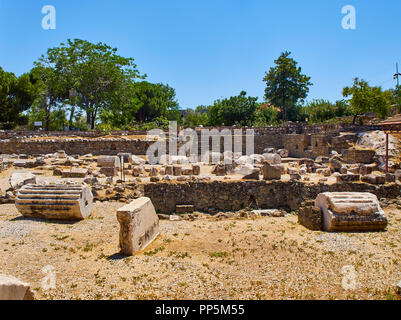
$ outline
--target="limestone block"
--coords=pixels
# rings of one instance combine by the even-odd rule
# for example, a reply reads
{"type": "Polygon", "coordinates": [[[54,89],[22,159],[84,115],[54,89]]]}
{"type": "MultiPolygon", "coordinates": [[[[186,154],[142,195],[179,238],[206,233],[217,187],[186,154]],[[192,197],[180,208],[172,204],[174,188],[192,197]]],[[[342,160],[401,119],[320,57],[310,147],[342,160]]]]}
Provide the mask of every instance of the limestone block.
{"type": "Polygon", "coordinates": [[[361,149],[347,149],[343,151],[343,155],[344,159],[347,163],[360,163],[369,164],[373,162],[373,157],[375,156],[376,152],[375,150],[361,149]]]}
{"type": "Polygon", "coordinates": [[[260,169],[258,168],[254,168],[250,173],[242,177],[244,178],[241,179],[246,180],[259,180],[260,178],[260,169]]]}
{"type": "Polygon", "coordinates": [[[322,230],[322,212],[320,208],[313,206],[304,206],[306,207],[301,207],[298,212],[298,222],[305,227],[311,230],[322,230]]]}
{"type": "Polygon", "coordinates": [[[281,178],[282,171],[281,166],[277,165],[273,165],[266,161],[265,161],[262,168],[263,179],[266,180],[280,180],[281,178]]]}
{"type": "Polygon", "coordinates": [[[192,165],[192,174],[195,175],[200,175],[200,166],[198,165],[192,165]]]}
{"type": "Polygon", "coordinates": [[[156,167],[152,167],[150,170],[149,176],[150,175],[151,177],[155,177],[159,175],[159,172],[157,168],[156,167]]]}
{"type": "Polygon", "coordinates": [[[107,177],[113,177],[118,175],[119,169],[120,168],[110,167],[101,167],[99,171],[99,172],[107,177]]]}
{"type": "Polygon", "coordinates": [[[32,183],[35,184],[36,182],[36,176],[30,172],[17,172],[12,174],[9,180],[12,189],[16,190],[23,186],[24,185],[32,183]]]}
{"type": "Polygon", "coordinates": [[[130,164],[135,165],[144,165],[146,164],[146,160],[143,159],[137,156],[133,155],[130,155],[128,159],[130,164]]]}
{"type": "Polygon", "coordinates": [[[319,194],[315,201],[315,206],[321,209],[323,213],[323,229],[327,231],[376,231],[385,229],[387,225],[387,219],[375,195],[370,193],[346,192],[338,192],[330,193],[329,192],[319,194]]]}
{"type": "Polygon", "coordinates": [[[290,179],[293,180],[301,180],[302,178],[302,176],[298,173],[291,173],[290,175],[290,179]]]}
{"type": "Polygon", "coordinates": [[[169,165],[165,167],[165,174],[168,175],[173,175],[173,166],[169,166],[169,165]]]}
{"type": "Polygon", "coordinates": [[[377,168],[376,164],[372,164],[368,165],[361,165],[359,169],[359,174],[363,175],[367,175],[372,173],[372,172],[375,168],[376,166],[377,168]]]}
{"type": "Polygon", "coordinates": [[[264,154],[263,155],[264,159],[271,164],[280,164],[281,162],[281,156],[277,154],[273,153],[266,153],[264,154]]]}
{"type": "Polygon", "coordinates": [[[143,167],[141,166],[135,166],[133,167],[133,171],[132,175],[135,177],[138,177],[146,173],[145,172],[145,171],[143,167]]]}
{"type": "Polygon", "coordinates": [[[85,184],[59,184],[39,185],[31,184],[22,187],[18,192],[15,203],[16,207],[24,217],[29,217],[51,219],[76,220],[87,218],[91,214],[93,203],[93,196],[89,187],[85,184]]]}
{"type": "Polygon", "coordinates": [[[277,150],[278,155],[282,158],[288,158],[289,156],[289,151],[286,149],[281,149],[277,150]]]}
{"type": "Polygon", "coordinates": [[[341,161],[335,158],[331,158],[329,162],[329,166],[333,171],[337,171],[338,172],[342,168],[342,164],[341,161]]]}
{"type": "Polygon", "coordinates": [[[73,168],[69,170],[63,170],[62,173],[62,177],[65,178],[86,178],[88,174],[88,169],[82,168],[73,168]]]}
{"type": "Polygon", "coordinates": [[[97,159],[97,163],[98,167],[105,167],[120,168],[121,164],[120,162],[120,158],[116,156],[101,156],[97,159]]]}
{"type": "Polygon", "coordinates": [[[185,175],[192,175],[193,171],[191,166],[190,168],[182,168],[182,174],[185,175]]]}
{"type": "Polygon", "coordinates": [[[325,176],[326,177],[330,176],[331,174],[331,170],[328,168],[323,168],[321,169],[317,169],[316,172],[317,174],[321,174],[325,176]]]}
{"type": "Polygon", "coordinates": [[[366,183],[378,185],[376,184],[385,184],[386,182],[386,177],[385,175],[381,175],[369,174],[361,177],[361,181],[366,183]]]}
{"type": "Polygon", "coordinates": [[[221,163],[216,164],[212,170],[212,173],[218,176],[225,176],[227,173],[226,167],[224,163],[221,162],[221,163]]]}
{"type": "Polygon", "coordinates": [[[360,175],[358,174],[339,174],[336,176],[337,182],[344,182],[359,181],[360,179],[360,175]]]}
{"type": "Polygon", "coordinates": [[[192,205],[176,205],[176,209],[175,212],[178,213],[190,213],[194,212],[194,206],[192,205]]]}
{"type": "Polygon", "coordinates": [[[173,166],[173,172],[174,176],[181,176],[182,172],[182,168],[179,166],[173,166]]]}
{"type": "MultiPolygon", "coordinates": [[[[265,160],[265,159],[264,155],[257,154],[253,154],[249,156],[251,160],[252,159],[253,160],[252,164],[262,164],[265,160]]],[[[281,162],[281,157],[280,160],[281,162]]]]}
{"type": "Polygon", "coordinates": [[[120,224],[120,229],[119,240],[121,252],[127,255],[132,255],[142,250],[154,240],[159,233],[159,219],[152,203],[150,199],[146,197],[141,197],[124,206],[117,211],[117,218],[120,224]]]}
{"type": "Polygon", "coordinates": [[[66,159],[67,157],[67,155],[65,151],[63,150],[58,150],[55,155],[57,159],[66,159]]]}
{"type": "Polygon", "coordinates": [[[28,283],[23,282],[16,278],[8,275],[0,274],[0,300],[34,300],[34,296],[32,292],[28,283]]]}

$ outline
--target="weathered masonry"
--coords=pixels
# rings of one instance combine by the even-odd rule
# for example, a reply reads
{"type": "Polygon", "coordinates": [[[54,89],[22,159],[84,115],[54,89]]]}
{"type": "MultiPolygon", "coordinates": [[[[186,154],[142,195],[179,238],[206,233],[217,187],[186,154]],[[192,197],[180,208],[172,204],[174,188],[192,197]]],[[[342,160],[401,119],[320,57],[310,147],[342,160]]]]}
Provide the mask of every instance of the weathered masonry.
{"type": "Polygon", "coordinates": [[[150,198],[157,212],[169,214],[175,212],[176,205],[193,205],[195,210],[200,211],[207,211],[210,209],[215,209],[223,211],[237,211],[249,206],[264,209],[281,208],[294,210],[298,209],[302,202],[306,200],[314,200],[318,194],[325,192],[370,192],[374,194],[379,198],[397,198],[400,194],[401,186],[394,183],[377,186],[364,183],[354,183],[350,182],[338,183],[332,185],[322,184],[307,184],[303,182],[295,181],[284,182],[282,181],[215,181],[211,182],[169,182],[147,183],[143,185],[144,189],[144,196],[150,198]]]}

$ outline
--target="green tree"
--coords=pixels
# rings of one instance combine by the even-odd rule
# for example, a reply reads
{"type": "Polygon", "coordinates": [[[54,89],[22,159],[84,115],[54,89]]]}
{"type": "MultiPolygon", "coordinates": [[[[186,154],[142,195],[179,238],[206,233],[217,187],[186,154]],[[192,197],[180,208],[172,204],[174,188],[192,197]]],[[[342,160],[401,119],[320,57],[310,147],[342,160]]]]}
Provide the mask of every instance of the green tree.
{"type": "MultiPolygon", "coordinates": [[[[45,123],[45,131],[50,131],[51,115],[53,109],[57,107],[59,108],[64,108],[63,101],[68,99],[67,90],[64,83],[62,82],[60,74],[56,72],[56,70],[50,67],[44,67],[43,65],[37,64],[30,72],[30,76],[37,89],[38,97],[35,102],[36,107],[34,111],[42,110],[44,116],[41,120],[45,123]]],[[[35,113],[29,113],[32,115],[35,113]]]]}
{"type": "Polygon", "coordinates": [[[355,78],[354,83],[352,87],[345,87],[343,90],[343,97],[349,98],[349,102],[352,108],[354,116],[353,122],[355,125],[356,117],[367,112],[375,112],[379,118],[384,118],[388,115],[391,105],[391,101],[392,97],[390,91],[383,91],[381,87],[373,87],[369,86],[368,82],[362,79],[355,78]]]}
{"type": "Polygon", "coordinates": [[[253,97],[247,96],[247,92],[243,91],[237,96],[233,96],[227,99],[216,100],[213,105],[209,107],[209,121],[211,126],[217,125],[221,125],[223,124],[228,126],[237,125],[244,126],[252,124],[254,113],[258,105],[257,101],[258,97],[253,97]]]}
{"type": "Polygon", "coordinates": [[[274,61],[275,67],[270,68],[269,72],[265,74],[263,81],[266,83],[265,98],[267,101],[281,109],[281,119],[286,120],[297,120],[297,112],[301,110],[298,103],[302,103],[307,96],[309,88],[312,84],[310,81],[311,78],[301,73],[301,67],[297,67],[298,63],[290,57],[291,52],[286,52],[282,53],[278,59],[274,61]]]}
{"type": "Polygon", "coordinates": [[[395,105],[397,108],[397,110],[400,114],[401,110],[401,84],[400,86],[396,86],[396,88],[390,90],[392,97],[392,105],[395,105]]]}
{"type": "Polygon", "coordinates": [[[280,110],[277,108],[268,103],[261,103],[256,110],[254,115],[253,126],[256,127],[262,127],[270,125],[275,125],[279,123],[278,118],[280,110]]]}
{"type": "Polygon", "coordinates": [[[180,114],[178,108],[178,103],[175,97],[175,90],[169,86],[160,83],[154,84],[144,81],[135,83],[130,82],[121,87],[120,89],[111,101],[110,107],[101,110],[100,117],[103,123],[108,123],[114,128],[128,128],[132,126],[134,122],[150,122],[158,118],[164,118],[170,120],[180,120],[180,114]]]}
{"type": "Polygon", "coordinates": [[[29,109],[37,97],[37,89],[33,84],[28,74],[24,74],[17,78],[13,73],[5,72],[0,66],[0,125],[5,129],[11,129],[18,125],[22,125],[27,123],[27,118],[23,114],[23,112],[29,109]]]}
{"type": "Polygon", "coordinates": [[[343,100],[337,101],[333,103],[329,101],[321,99],[317,99],[310,102],[305,106],[304,111],[306,116],[311,123],[321,123],[338,117],[342,117],[352,115],[352,111],[350,107],[347,102],[343,100]]]}
{"type": "Polygon", "coordinates": [[[197,108],[196,110],[188,109],[187,110],[183,123],[184,127],[196,127],[201,125],[203,126],[207,126],[209,122],[209,118],[208,113],[197,108]]]}
{"type": "Polygon", "coordinates": [[[67,44],[62,43],[59,47],[52,48],[36,62],[36,67],[50,68],[55,71],[55,76],[60,86],[66,94],[72,90],[76,92],[75,103],[86,112],[87,122],[93,130],[100,110],[111,107],[116,95],[127,81],[133,81],[137,78],[143,78],[147,75],[140,75],[133,58],[125,58],[116,54],[117,49],[109,46],[103,43],[94,44],[84,40],[76,39],[72,40],[68,39],[67,44]]]}

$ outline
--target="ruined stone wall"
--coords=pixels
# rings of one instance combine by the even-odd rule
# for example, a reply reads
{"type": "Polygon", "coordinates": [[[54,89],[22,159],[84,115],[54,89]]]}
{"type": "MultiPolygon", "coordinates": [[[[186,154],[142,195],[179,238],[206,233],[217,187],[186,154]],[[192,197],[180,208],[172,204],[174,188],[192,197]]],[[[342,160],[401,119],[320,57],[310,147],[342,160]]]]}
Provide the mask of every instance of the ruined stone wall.
{"type": "Polygon", "coordinates": [[[0,140],[0,154],[25,154],[34,155],[55,153],[59,150],[64,150],[69,155],[82,155],[86,154],[101,155],[116,155],[121,152],[125,152],[140,155],[145,154],[147,149],[154,141],[134,140],[110,139],[88,139],[82,138],[78,139],[58,140],[53,139],[45,140],[23,140],[12,138],[14,139],[0,140]]]}
{"type": "MultiPolygon", "coordinates": [[[[59,150],[64,150],[69,154],[81,155],[91,153],[95,155],[115,155],[121,152],[128,152],[139,155],[146,153],[146,149],[153,142],[136,139],[129,139],[123,136],[141,135],[145,136],[147,132],[139,131],[115,131],[104,137],[105,133],[92,131],[88,132],[54,132],[32,131],[0,131],[0,154],[20,154],[25,153],[30,155],[53,153],[59,150]]],[[[277,127],[254,128],[254,153],[262,154],[266,148],[273,147],[277,149],[284,148],[289,150],[290,156],[295,157],[309,157],[314,158],[320,155],[327,156],[332,149],[339,152],[347,147],[355,135],[350,134],[349,137],[336,137],[342,132],[357,132],[373,130],[379,128],[371,126],[339,125],[308,126],[304,124],[292,123],[277,127]]],[[[246,129],[241,129],[242,135],[242,153],[246,153],[246,129]]],[[[236,133],[232,127],[216,127],[218,131],[229,128],[233,140],[236,133]]],[[[197,128],[199,147],[198,151],[201,152],[201,129],[197,128]]],[[[220,142],[220,151],[224,150],[224,138],[220,142]]],[[[213,148],[210,140],[209,151],[213,148]]]]}
{"type": "Polygon", "coordinates": [[[215,209],[223,211],[230,211],[239,210],[250,205],[255,205],[260,208],[264,209],[275,208],[289,208],[293,210],[297,209],[304,200],[314,200],[319,193],[326,192],[340,192],[344,191],[363,192],[371,192],[375,194],[380,198],[395,198],[399,196],[401,187],[395,184],[391,184],[378,186],[362,183],[339,183],[332,185],[318,184],[316,185],[293,181],[289,182],[275,181],[214,181],[212,182],[181,182],[173,183],[169,182],[149,183],[144,185],[144,196],[151,198],[156,210],[161,213],[174,213],[176,205],[191,204],[199,211],[207,211],[210,209],[215,209]]]}

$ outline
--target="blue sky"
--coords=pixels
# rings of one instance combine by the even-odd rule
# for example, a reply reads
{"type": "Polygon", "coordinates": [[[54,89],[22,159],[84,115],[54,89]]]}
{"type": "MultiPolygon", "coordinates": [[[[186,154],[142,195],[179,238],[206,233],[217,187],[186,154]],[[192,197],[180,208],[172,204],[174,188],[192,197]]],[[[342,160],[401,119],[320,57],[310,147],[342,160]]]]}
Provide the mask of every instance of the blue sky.
{"type": "Polygon", "coordinates": [[[0,67],[17,75],[30,70],[33,62],[50,47],[56,46],[67,39],[79,38],[94,42],[104,42],[119,49],[119,54],[135,58],[139,70],[148,75],[147,81],[167,83],[175,88],[181,108],[193,108],[201,104],[211,104],[215,99],[236,95],[242,90],[262,101],[264,90],[263,76],[283,50],[289,50],[313,83],[308,99],[321,98],[333,100],[340,99],[343,87],[352,83],[352,79],[356,76],[366,79],[373,85],[380,85],[387,89],[394,86],[395,61],[401,62],[401,1],[397,0],[289,0],[285,1],[271,0],[93,0],[48,0],[44,1],[28,0],[0,0],[0,67]],[[353,5],[356,9],[356,30],[344,30],[340,24],[343,17],[341,10],[344,5],[353,5]],[[56,30],[43,30],[41,26],[43,16],[41,12],[43,5],[53,5],[56,9],[56,30]]]}

